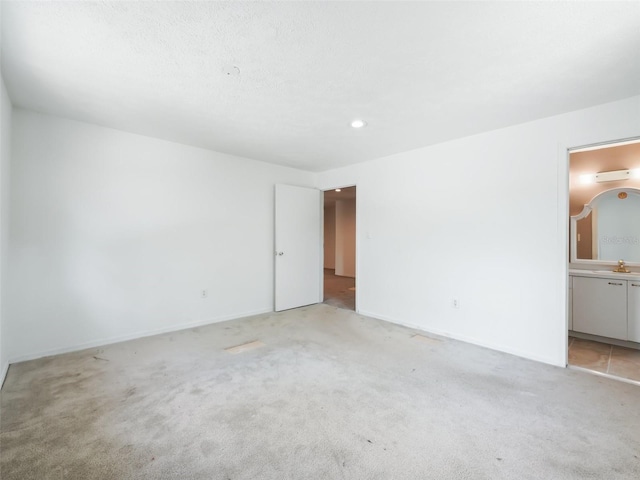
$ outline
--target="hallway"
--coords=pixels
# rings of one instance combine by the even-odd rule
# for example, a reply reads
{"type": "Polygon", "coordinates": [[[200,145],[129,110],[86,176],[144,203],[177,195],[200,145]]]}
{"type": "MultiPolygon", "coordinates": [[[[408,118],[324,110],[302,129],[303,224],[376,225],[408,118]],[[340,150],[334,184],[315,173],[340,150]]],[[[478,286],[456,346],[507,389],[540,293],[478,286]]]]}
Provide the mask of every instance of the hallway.
{"type": "Polygon", "coordinates": [[[355,278],[335,275],[335,270],[324,268],[324,296],[323,303],[340,308],[347,309],[355,311],[355,278]]]}

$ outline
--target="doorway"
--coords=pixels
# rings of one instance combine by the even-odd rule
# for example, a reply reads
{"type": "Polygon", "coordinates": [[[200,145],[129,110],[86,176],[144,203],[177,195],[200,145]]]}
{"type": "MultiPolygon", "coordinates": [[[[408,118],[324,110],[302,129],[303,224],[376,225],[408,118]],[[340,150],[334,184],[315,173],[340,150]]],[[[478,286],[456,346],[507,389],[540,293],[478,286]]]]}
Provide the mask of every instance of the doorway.
{"type": "Polygon", "coordinates": [[[640,384],[640,138],[569,150],[569,271],[568,366],[634,383],[640,384]]]}
{"type": "Polygon", "coordinates": [[[323,303],[337,307],[355,311],[356,303],[356,186],[351,186],[324,191],[324,294],[323,303]]]}

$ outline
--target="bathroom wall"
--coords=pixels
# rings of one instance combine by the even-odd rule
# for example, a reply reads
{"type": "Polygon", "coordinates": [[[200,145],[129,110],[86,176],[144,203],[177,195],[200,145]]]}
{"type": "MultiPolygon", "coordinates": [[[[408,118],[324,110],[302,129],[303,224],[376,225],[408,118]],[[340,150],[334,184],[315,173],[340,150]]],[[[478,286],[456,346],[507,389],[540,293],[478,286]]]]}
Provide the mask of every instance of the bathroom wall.
{"type": "MultiPolygon", "coordinates": [[[[624,145],[574,153],[570,154],[570,215],[578,215],[583,209],[584,205],[588,203],[599,193],[612,188],[625,187],[633,187],[640,188],[640,178],[634,178],[626,180],[600,183],[584,183],[580,180],[581,175],[628,169],[640,169],[640,143],[624,145]]],[[[592,237],[592,215],[577,222],[577,230],[580,240],[577,244],[578,259],[592,259],[593,246],[592,237]]]]}

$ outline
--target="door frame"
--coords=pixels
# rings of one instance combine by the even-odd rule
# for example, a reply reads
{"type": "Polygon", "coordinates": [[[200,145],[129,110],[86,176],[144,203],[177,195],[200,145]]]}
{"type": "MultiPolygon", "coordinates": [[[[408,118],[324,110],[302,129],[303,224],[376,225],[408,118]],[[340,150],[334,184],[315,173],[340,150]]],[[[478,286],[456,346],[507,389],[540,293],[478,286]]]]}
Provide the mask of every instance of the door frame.
{"type": "Polygon", "coordinates": [[[559,157],[563,163],[559,167],[559,178],[558,187],[564,195],[564,201],[561,205],[561,213],[563,217],[560,223],[562,235],[564,242],[563,251],[564,287],[565,305],[564,330],[565,368],[569,368],[569,350],[568,346],[569,316],[571,307],[569,303],[572,300],[569,293],[571,287],[569,278],[570,260],[571,259],[569,250],[571,221],[570,216],[570,154],[585,150],[602,148],[606,146],[611,145],[630,143],[640,141],[640,136],[635,136],[614,140],[610,140],[574,146],[562,145],[560,147],[559,157]]]}
{"type": "Polygon", "coordinates": [[[340,184],[333,186],[323,186],[319,188],[322,193],[322,204],[321,227],[321,238],[320,240],[322,245],[321,256],[322,268],[321,273],[322,277],[320,282],[321,286],[321,297],[324,302],[324,196],[325,192],[333,190],[352,187],[356,187],[356,211],[355,246],[355,278],[356,282],[355,299],[355,313],[359,313],[359,297],[358,293],[359,289],[358,284],[360,276],[360,237],[359,233],[360,217],[360,202],[358,202],[358,187],[356,182],[351,183],[340,184]]]}

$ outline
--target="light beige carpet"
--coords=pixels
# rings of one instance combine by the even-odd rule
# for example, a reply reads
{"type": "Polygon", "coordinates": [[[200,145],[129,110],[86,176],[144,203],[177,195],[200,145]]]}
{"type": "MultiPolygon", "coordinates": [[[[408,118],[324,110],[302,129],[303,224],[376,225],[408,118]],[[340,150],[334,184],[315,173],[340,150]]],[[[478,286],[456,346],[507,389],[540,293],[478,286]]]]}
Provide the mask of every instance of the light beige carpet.
{"type": "Polygon", "coordinates": [[[2,480],[55,479],[217,479],[221,480],[266,479],[640,479],[640,388],[568,369],[555,368],[451,340],[414,336],[417,332],[321,304],[292,311],[260,316],[13,365],[1,394],[0,445],[0,476],[2,480]],[[223,349],[254,341],[265,344],[232,355],[223,349]]]}

